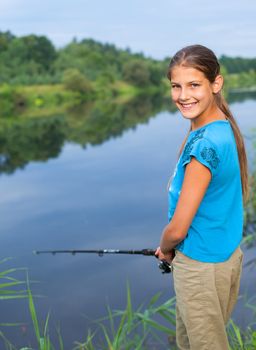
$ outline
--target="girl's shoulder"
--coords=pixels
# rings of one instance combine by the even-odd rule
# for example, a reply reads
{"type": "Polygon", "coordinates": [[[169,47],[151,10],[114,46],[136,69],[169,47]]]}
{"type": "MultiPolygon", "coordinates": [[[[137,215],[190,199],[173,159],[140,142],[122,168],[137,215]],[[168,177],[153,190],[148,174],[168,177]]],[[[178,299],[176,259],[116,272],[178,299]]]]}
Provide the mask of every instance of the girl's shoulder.
{"type": "Polygon", "coordinates": [[[233,138],[233,134],[231,126],[229,120],[217,120],[206,125],[196,130],[190,132],[188,139],[186,144],[187,148],[191,148],[195,144],[206,142],[212,143],[216,147],[220,147],[224,145],[234,141],[233,138]]]}
{"type": "Polygon", "coordinates": [[[190,162],[192,156],[196,157],[200,162],[209,167],[213,174],[217,171],[221,162],[226,156],[233,147],[235,142],[232,134],[232,130],[228,121],[217,121],[208,124],[194,131],[191,131],[181,156],[181,163],[183,166],[190,162]]]}

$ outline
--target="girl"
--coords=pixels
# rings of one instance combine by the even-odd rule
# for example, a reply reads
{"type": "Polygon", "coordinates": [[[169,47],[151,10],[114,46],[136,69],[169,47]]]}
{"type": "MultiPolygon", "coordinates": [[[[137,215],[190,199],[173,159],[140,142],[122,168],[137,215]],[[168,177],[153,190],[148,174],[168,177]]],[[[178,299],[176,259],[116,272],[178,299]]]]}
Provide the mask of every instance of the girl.
{"type": "Polygon", "coordinates": [[[229,345],[225,327],[237,300],[239,288],[243,254],[240,248],[243,225],[243,203],[248,199],[248,184],[247,161],[243,139],[238,127],[222,95],[223,80],[217,58],[211,50],[201,45],[192,45],[179,50],[172,59],[169,66],[168,77],[171,83],[171,93],[172,99],[184,117],[190,121],[190,130],[181,147],[179,157],[169,189],[169,223],[163,230],[160,246],[155,253],[159,259],[164,259],[172,263],[173,269],[174,287],[176,295],[176,337],[177,345],[180,350],[229,350],[229,345]]]}

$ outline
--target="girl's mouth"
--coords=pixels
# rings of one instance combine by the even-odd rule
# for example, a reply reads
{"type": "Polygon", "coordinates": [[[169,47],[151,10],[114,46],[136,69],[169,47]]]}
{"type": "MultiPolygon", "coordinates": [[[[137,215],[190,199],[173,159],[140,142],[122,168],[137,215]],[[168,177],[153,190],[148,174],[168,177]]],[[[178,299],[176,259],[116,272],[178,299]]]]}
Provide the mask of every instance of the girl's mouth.
{"type": "Polygon", "coordinates": [[[197,103],[198,102],[194,102],[192,103],[187,103],[185,104],[179,103],[182,108],[182,109],[187,110],[189,110],[194,107],[197,103]]]}

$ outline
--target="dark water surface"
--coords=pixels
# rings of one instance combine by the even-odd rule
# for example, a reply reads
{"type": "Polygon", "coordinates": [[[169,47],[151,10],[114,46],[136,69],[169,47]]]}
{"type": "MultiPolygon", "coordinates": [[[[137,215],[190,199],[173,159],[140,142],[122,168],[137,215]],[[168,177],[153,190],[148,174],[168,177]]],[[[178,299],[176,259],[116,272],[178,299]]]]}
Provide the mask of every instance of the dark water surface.
{"type": "MultiPolygon", "coordinates": [[[[178,112],[161,111],[142,121],[138,118],[137,125],[126,126],[123,131],[114,137],[102,138],[99,142],[83,145],[73,139],[66,141],[58,129],[48,128],[40,140],[48,141],[47,146],[54,145],[55,153],[29,159],[31,149],[26,145],[26,158],[22,149],[23,141],[10,151],[15,160],[6,162],[6,154],[1,158],[5,161],[0,179],[0,217],[1,237],[0,254],[2,258],[12,256],[13,260],[1,266],[2,270],[8,267],[28,267],[30,279],[40,283],[32,283],[32,291],[45,297],[35,299],[40,320],[45,318],[49,310],[52,328],[59,324],[66,348],[71,349],[74,340],[84,341],[86,337],[86,331],[92,320],[106,315],[106,304],[114,309],[126,307],[126,285],[128,280],[135,307],[148,300],[159,291],[163,293],[161,301],[173,295],[172,275],[161,275],[155,258],[135,256],[105,256],[101,259],[96,255],[42,255],[36,256],[31,253],[36,249],[99,249],[103,248],[126,249],[156,248],[163,228],[167,221],[167,195],[166,188],[169,177],[173,172],[179,147],[189,126],[188,121],[184,120],[178,112]],[[52,132],[53,140],[47,139],[52,132]],[[57,140],[62,140],[56,147],[57,140]]],[[[28,344],[31,339],[32,326],[29,317],[27,303],[24,299],[17,301],[1,301],[1,309],[0,322],[17,322],[26,323],[26,327],[4,328],[5,333],[19,346],[28,344]]],[[[255,120],[256,100],[248,99],[232,103],[231,107],[244,134],[249,155],[251,170],[254,157],[252,146],[252,128],[256,126],[255,120]]],[[[256,292],[255,269],[246,268],[243,272],[241,284],[241,295],[253,296],[256,292]]],[[[251,318],[249,310],[244,307],[244,299],[240,298],[233,316],[240,325],[245,327],[251,318]]],[[[255,256],[254,247],[245,251],[245,261],[255,256]]],[[[97,128],[90,127],[90,135],[97,134],[97,128]]],[[[17,138],[11,137],[12,147],[16,143],[17,138]]],[[[59,125],[62,129],[61,116],[59,125]]],[[[37,141],[33,142],[34,149],[37,141]]],[[[20,272],[21,279],[24,274],[20,272]]]]}

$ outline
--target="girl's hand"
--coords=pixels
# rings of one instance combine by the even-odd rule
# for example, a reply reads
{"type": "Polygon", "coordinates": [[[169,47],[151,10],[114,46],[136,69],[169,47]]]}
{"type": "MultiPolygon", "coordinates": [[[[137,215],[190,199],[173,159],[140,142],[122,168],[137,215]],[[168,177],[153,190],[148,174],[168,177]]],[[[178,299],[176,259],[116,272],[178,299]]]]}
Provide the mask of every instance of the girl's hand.
{"type": "Polygon", "coordinates": [[[165,260],[169,263],[171,263],[173,259],[175,256],[175,251],[173,248],[171,252],[167,254],[163,254],[159,246],[156,250],[155,255],[159,260],[165,260]]]}

